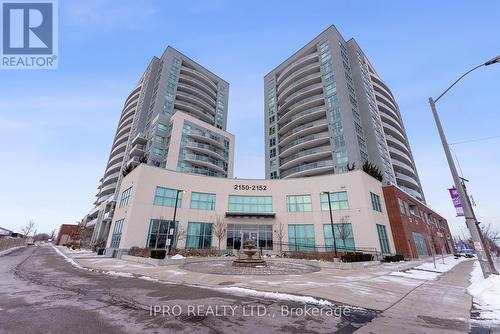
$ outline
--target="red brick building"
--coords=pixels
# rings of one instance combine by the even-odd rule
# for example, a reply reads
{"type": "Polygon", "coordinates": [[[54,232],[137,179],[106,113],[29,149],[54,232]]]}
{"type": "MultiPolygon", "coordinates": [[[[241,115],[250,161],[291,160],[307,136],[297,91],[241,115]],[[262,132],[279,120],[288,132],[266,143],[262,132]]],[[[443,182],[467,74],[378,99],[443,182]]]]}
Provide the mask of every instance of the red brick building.
{"type": "Polygon", "coordinates": [[[71,237],[72,233],[78,229],[78,225],[76,224],[62,224],[60,228],[57,236],[55,241],[55,245],[63,245],[72,241],[71,237]]]}
{"type": "Polygon", "coordinates": [[[383,191],[394,241],[396,249],[396,253],[403,255],[409,259],[431,256],[433,251],[437,254],[454,252],[454,247],[447,221],[433,210],[395,186],[383,186],[383,191]]]}

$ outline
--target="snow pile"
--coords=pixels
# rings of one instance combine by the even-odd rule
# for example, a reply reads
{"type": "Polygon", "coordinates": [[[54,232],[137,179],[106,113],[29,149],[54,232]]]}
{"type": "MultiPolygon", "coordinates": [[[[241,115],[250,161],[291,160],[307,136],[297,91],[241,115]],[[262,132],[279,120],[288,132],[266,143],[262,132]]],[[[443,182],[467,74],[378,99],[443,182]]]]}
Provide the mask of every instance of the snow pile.
{"type": "Polygon", "coordinates": [[[225,287],[223,288],[216,288],[216,290],[228,292],[237,295],[257,297],[269,299],[291,301],[297,302],[305,304],[311,304],[321,306],[325,306],[334,307],[335,305],[328,301],[321,299],[316,299],[312,297],[306,296],[301,296],[289,294],[274,292],[268,292],[255,290],[246,288],[236,287],[225,287]]]}
{"type": "Polygon", "coordinates": [[[449,256],[444,258],[444,265],[441,257],[436,257],[436,268],[434,268],[434,264],[432,261],[430,262],[423,263],[423,264],[416,267],[414,268],[416,269],[432,271],[442,273],[446,272],[450,270],[459,263],[464,261],[468,261],[471,259],[468,259],[461,257],[457,259],[456,260],[453,256],[449,256]]]}
{"type": "Polygon", "coordinates": [[[417,279],[422,280],[435,280],[440,274],[436,272],[433,272],[421,270],[406,270],[408,271],[394,272],[390,273],[390,276],[397,276],[401,277],[417,279]]]}
{"type": "Polygon", "coordinates": [[[59,255],[63,257],[65,261],[66,261],[75,267],[79,269],[88,269],[83,267],[82,266],[72,259],[70,258],[65,254],[58,248],[55,246],[53,246],[53,248],[59,255]]]}
{"type": "Polygon", "coordinates": [[[130,278],[134,277],[134,275],[130,273],[124,272],[108,271],[104,271],[103,273],[111,276],[122,277],[130,278]]]}
{"type": "Polygon", "coordinates": [[[471,284],[468,288],[468,292],[473,298],[474,305],[480,312],[480,318],[500,323],[500,275],[491,275],[486,279],[484,279],[478,260],[474,264],[474,265],[470,280],[471,284]]]}
{"type": "Polygon", "coordinates": [[[173,256],[170,258],[174,260],[184,259],[185,257],[179,254],[177,254],[173,256]]]}

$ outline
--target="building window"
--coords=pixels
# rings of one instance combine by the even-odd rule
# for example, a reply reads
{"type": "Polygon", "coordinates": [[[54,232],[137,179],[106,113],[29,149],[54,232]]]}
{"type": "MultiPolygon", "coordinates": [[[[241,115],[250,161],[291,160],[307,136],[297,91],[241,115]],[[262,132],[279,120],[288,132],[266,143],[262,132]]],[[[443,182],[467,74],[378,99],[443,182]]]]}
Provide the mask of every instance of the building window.
{"type": "MultiPolygon", "coordinates": [[[[349,251],[355,251],[355,247],[354,238],[352,230],[352,224],[348,223],[344,223],[342,224],[334,224],[335,242],[336,247],[338,251],[344,252],[349,251]]],[[[333,251],[332,232],[331,224],[324,224],[323,226],[325,245],[327,251],[333,251]]]]}
{"type": "MultiPolygon", "coordinates": [[[[342,192],[330,192],[330,202],[332,210],[336,210],[347,209],[349,208],[347,194],[346,190],[342,192]]],[[[321,209],[323,211],[327,211],[329,210],[328,199],[328,194],[325,193],[320,195],[321,209]]]]}
{"type": "Polygon", "coordinates": [[[113,248],[118,248],[121,240],[121,237],[124,219],[119,220],[115,221],[115,223],[111,240],[111,244],[110,247],[113,248]]]}
{"type": "Polygon", "coordinates": [[[312,202],[311,195],[289,195],[286,197],[287,203],[287,208],[288,212],[307,212],[312,211],[312,202]]]}
{"type": "Polygon", "coordinates": [[[259,249],[273,250],[273,225],[265,224],[227,224],[227,236],[226,249],[240,249],[244,247],[244,242],[249,239],[254,240],[256,247],[259,249]]]}
{"type": "Polygon", "coordinates": [[[259,213],[272,212],[272,196],[255,196],[233,195],[229,195],[228,200],[228,211],[232,212],[236,212],[259,213]]]}
{"type": "Polygon", "coordinates": [[[276,148],[272,148],[270,151],[270,158],[272,158],[276,156],[276,148]]]}
{"type": "Polygon", "coordinates": [[[169,128],[168,126],[161,123],[159,123],[158,122],[157,127],[158,130],[168,132],[169,128]]]}
{"type": "Polygon", "coordinates": [[[380,245],[382,253],[390,253],[389,241],[386,230],[386,226],[384,225],[377,224],[377,229],[380,245]]]}
{"type": "Polygon", "coordinates": [[[129,188],[123,191],[121,197],[119,204],[119,208],[123,207],[128,205],[128,203],[132,187],[129,187],[129,188]]]}
{"type": "Polygon", "coordinates": [[[191,200],[190,207],[191,209],[206,210],[212,211],[215,210],[215,206],[216,196],[215,194],[196,192],[192,192],[191,195],[191,200]]]}
{"type": "Polygon", "coordinates": [[[276,179],[278,178],[277,173],[278,172],[274,171],[270,173],[270,178],[272,179],[276,179]]]}
{"type": "Polygon", "coordinates": [[[204,223],[188,222],[187,236],[186,243],[186,249],[192,248],[201,249],[207,249],[211,247],[212,243],[212,225],[214,224],[208,223],[204,223]]]}
{"type": "Polygon", "coordinates": [[[336,157],[337,163],[340,164],[348,162],[348,156],[346,151],[339,151],[335,153],[336,157]]]}
{"type": "Polygon", "coordinates": [[[164,156],[165,154],[165,150],[160,148],[153,147],[152,149],[152,153],[159,156],[164,156]]]}
{"type": "Polygon", "coordinates": [[[177,231],[178,221],[175,222],[175,224],[170,220],[151,219],[150,222],[146,247],[157,249],[164,249],[168,246],[175,247],[176,245],[176,235],[177,231]]]}
{"type": "Polygon", "coordinates": [[[380,212],[382,212],[382,208],[379,196],[375,194],[370,192],[372,206],[373,210],[380,212]]]}
{"type": "Polygon", "coordinates": [[[413,215],[419,217],[420,217],[420,215],[418,207],[414,204],[409,204],[409,212],[413,215]]]}
{"type": "Polygon", "coordinates": [[[314,224],[288,224],[289,249],[291,251],[315,251],[315,241],[314,224]]]}
{"type": "Polygon", "coordinates": [[[178,198],[177,203],[177,207],[180,208],[182,203],[182,191],[179,191],[175,189],[166,188],[157,186],[156,188],[154,200],[154,205],[165,206],[170,207],[174,207],[176,202],[176,197],[178,198]]]}
{"type": "Polygon", "coordinates": [[[401,214],[407,214],[406,209],[405,211],[404,201],[402,199],[398,198],[398,201],[401,214]]]}
{"type": "Polygon", "coordinates": [[[341,136],[336,136],[334,139],[334,144],[335,148],[339,148],[345,146],[345,140],[343,135],[339,135],[341,136]]]}
{"type": "Polygon", "coordinates": [[[156,135],[154,141],[155,143],[160,144],[165,144],[166,140],[165,137],[156,135]]]}
{"type": "Polygon", "coordinates": [[[276,130],[275,126],[273,126],[269,128],[269,135],[274,135],[276,131],[276,130]]]}
{"type": "Polygon", "coordinates": [[[275,146],[276,144],[276,138],[274,137],[270,139],[269,145],[271,146],[275,146]]]}
{"type": "Polygon", "coordinates": [[[331,125],[332,133],[335,135],[341,134],[343,131],[343,127],[341,121],[337,121],[331,125]]]}

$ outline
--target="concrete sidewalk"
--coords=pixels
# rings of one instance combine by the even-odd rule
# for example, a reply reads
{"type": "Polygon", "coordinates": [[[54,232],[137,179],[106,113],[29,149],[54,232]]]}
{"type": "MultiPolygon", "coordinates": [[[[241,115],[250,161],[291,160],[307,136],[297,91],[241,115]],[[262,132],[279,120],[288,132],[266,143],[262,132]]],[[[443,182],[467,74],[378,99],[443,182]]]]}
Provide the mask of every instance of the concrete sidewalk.
{"type": "Polygon", "coordinates": [[[473,298],[467,294],[467,288],[470,284],[469,280],[472,269],[473,261],[466,261],[458,264],[449,271],[443,274],[435,281],[427,281],[413,289],[404,297],[388,308],[368,324],[360,329],[355,333],[424,333],[429,334],[436,333],[469,333],[470,313],[473,298]]]}
{"type": "MultiPolygon", "coordinates": [[[[179,265],[175,264],[175,259],[169,266],[155,266],[137,263],[111,258],[98,257],[91,253],[79,253],[60,247],[59,249],[84,267],[102,271],[108,271],[128,273],[137,276],[147,276],[167,283],[188,284],[212,288],[238,287],[263,291],[295,294],[330,300],[339,303],[377,310],[384,311],[392,307],[416,289],[429,282],[437,283],[418,276],[414,278],[394,276],[390,273],[411,268],[420,265],[423,261],[412,261],[401,263],[388,263],[356,270],[344,270],[335,268],[334,263],[309,261],[308,263],[322,267],[320,271],[312,273],[297,275],[223,275],[196,273],[182,269],[179,265]]],[[[469,265],[462,266],[464,271],[471,270],[472,260],[469,265]]],[[[458,261],[448,257],[446,261],[458,261]]],[[[462,275],[468,279],[468,273],[462,275]]],[[[470,300],[466,306],[470,307],[470,300]]]]}

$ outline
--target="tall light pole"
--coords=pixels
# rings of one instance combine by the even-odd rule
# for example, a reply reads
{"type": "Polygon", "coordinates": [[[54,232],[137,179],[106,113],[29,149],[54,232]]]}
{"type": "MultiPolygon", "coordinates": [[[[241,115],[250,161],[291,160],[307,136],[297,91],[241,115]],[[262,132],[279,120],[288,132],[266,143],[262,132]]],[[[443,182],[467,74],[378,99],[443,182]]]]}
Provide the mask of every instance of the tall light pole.
{"type": "Polygon", "coordinates": [[[329,211],[330,217],[330,221],[332,232],[332,236],[334,252],[334,257],[337,257],[337,250],[335,237],[334,228],[333,217],[331,205],[330,196],[330,192],[321,192],[321,194],[326,194],[328,199],[329,211]]]}
{"type": "Polygon", "coordinates": [[[466,224],[474,244],[484,277],[487,278],[494,270],[485,259],[484,252],[488,252],[481,240],[472,206],[471,206],[459,176],[448,145],[435,105],[438,101],[442,97],[465,76],[475,70],[483,66],[488,66],[500,62],[500,56],[499,56],[490,60],[471,69],[461,76],[439,96],[435,99],[429,96],[429,101],[438,130],[440,137],[454,182],[456,188],[463,208],[466,224]]]}
{"type": "MultiPolygon", "coordinates": [[[[173,220],[172,220],[174,228],[172,236],[168,250],[168,255],[172,254],[171,253],[172,244],[174,240],[176,232],[176,218],[178,202],[180,193],[185,193],[185,191],[183,190],[178,189],[177,191],[176,189],[176,198],[174,208],[173,216],[173,220]]],[[[167,234],[169,232],[168,230],[167,234]]]]}

